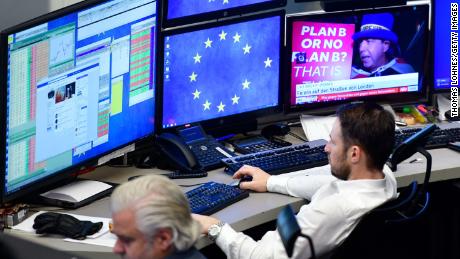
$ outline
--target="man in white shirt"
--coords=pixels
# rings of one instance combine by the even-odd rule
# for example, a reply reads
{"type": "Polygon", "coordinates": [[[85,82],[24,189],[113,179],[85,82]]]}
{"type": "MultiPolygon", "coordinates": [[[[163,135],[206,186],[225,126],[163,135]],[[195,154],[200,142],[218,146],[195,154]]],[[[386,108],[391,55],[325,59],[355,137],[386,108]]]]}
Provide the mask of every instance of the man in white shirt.
{"type": "MultiPolygon", "coordinates": [[[[384,110],[381,106],[370,103],[354,103],[340,107],[337,113],[337,117],[330,135],[330,140],[324,149],[328,154],[330,167],[327,166],[319,170],[330,169],[331,175],[321,174],[317,175],[309,174],[312,170],[276,176],[271,176],[258,168],[245,166],[235,173],[234,178],[240,178],[247,175],[254,177],[251,182],[242,182],[240,188],[253,190],[259,192],[277,192],[305,198],[311,200],[309,204],[302,206],[296,217],[303,234],[309,235],[312,239],[317,256],[325,255],[343,242],[356,226],[365,214],[389,200],[396,198],[396,181],[391,171],[382,169],[392,150],[394,143],[394,119],[391,113],[384,110]]],[[[207,233],[225,253],[228,258],[288,258],[277,231],[269,231],[257,242],[248,236],[233,230],[231,226],[209,216],[193,215],[203,226],[203,233],[207,233]]],[[[297,238],[292,258],[307,258],[311,256],[308,241],[303,238],[297,238]]]]}

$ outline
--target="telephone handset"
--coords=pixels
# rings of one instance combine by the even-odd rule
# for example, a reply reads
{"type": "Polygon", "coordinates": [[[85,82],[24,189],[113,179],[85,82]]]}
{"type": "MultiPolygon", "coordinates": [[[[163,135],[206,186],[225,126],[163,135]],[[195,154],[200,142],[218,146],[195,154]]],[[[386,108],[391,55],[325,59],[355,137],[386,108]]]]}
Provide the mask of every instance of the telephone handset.
{"type": "Polygon", "coordinates": [[[183,126],[176,129],[178,135],[186,144],[195,156],[198,162],[204,169],[208,170],[212,170],[223,166],[221,159],[234,156],[234,153],[218,142],[213,136],[207,135],[203,128],[202,128],[200,124],[188,124],[183,126]]]}
{"type": "Polygon", "coordinates": [[[198,162],[196,157],[186,144],[181,138],[174,134],[170,133],[163,133],[157,137],[156,141],[157,145],[160,150],[171,163],[170,164],[181,172],[186,174],[194,173],[203,170],[201,166],[198,162]]]}
{"type": "Polygon", "coordinates": [[[223,166],[220,159],[231,157],[235,154],[212,137],[206,134],[202,127],[198,123],[177,128],[177,135],[166,133],[161,134],[157,139],[158,145],[160,150],[167,158],[172,165],[185,172],[195,172],[198,170],[212,170],[223,166]]]}

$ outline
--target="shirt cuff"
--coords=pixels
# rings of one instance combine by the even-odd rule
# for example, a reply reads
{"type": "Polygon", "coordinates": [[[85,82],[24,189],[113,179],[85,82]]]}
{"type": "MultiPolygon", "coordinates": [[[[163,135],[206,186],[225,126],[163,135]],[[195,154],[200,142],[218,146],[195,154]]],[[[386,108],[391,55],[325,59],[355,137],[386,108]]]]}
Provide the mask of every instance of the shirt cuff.
{"type": "Polygon", "coordinates": [[[222,228],[215,242],[224,252],[228,252],[230,244],[235,240],[236,240],[238,234],[227,222],[222,228]]]}
{"type": "Polygon", "coordinates": [[[289,179],[289,177],[274,176],[270,176],[267,181],[267,191],[272,192],[274,192],[286,194],[287,192],[287,183],[289,179]]]}

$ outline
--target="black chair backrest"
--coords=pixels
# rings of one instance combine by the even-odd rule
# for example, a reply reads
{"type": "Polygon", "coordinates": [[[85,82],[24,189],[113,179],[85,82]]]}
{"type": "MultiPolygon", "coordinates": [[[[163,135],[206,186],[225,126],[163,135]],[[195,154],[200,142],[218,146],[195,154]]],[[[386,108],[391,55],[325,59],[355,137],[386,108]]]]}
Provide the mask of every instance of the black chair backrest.
{"type": "Polygon", "coordinates": [[[289,205],[282,209],[277,218],[277,229],[282,241],[288,256],[291,257],[293,253],[294,244],[301,232],[300,228],[298,224],[293,211],[289,205]]]}
{"type": "MultiPolygon", "coordinates": [[[[424,188],[418,188],[418,183],[414,180],[397,199],[388,202],[373,210],[363,217],[347,239],[331,253],[331,258],[376,258],[394,258],[395,252],[392,248],[395,241],[395,234],[400,236],[402,232],[408,239],[413,233],[408,232],[403,229],[410,229],[414,222],[423,215],[427,210],[430,200],[430,196],[428,192],[424,191],[424,188]]],[[[402,237],[397,238],[402,240],[402,237]]]]}
{"type": "Polygon", "coordinates": [[[390,201],[373,210],[371,213],[375,214],[379,216],[383,219],[385,223],[400,223],[406,221],[414,220],[424,214],[427,209],[429,205],[430,199],[430,194],[424,189],[419,189],[417,181],[413,181],[409,186],[405,194],[401,194],[396,200],[390,201]]]}
{"type": "Polygon", "coordinates": [[[312,239],[308,236],[301,233],[301,230],[293,211],[290,205],[288,205],[282,209],[277,218],[277,229],[282,241],[286,251],[288,257],[291,257],[293,253],[294,247],[296,241],[299,236],[306,238],[309,244],[311,259],[315,259],[316,257],[315,251],[312,239]]]}

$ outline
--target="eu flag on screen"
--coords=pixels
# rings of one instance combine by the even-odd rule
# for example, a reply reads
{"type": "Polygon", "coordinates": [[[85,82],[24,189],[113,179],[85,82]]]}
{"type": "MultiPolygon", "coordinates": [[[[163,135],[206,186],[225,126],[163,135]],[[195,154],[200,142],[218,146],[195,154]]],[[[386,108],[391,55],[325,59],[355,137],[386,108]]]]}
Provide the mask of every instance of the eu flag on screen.
{"type": "Polygon", "coordinates": [[[274,1],[272,0],[168,0],[168,11],[167,18],[169,19],[180,18],[185,16],[189,16],[199,14],[221,10],[260,3],[274,1]]]}
{"type": "Polygon", "coordinates": [[[274,106],[278,105],[279,82],[280,42],[280,16],[244,22],[165,37],[163,107],[163,127],[168,127],[211,119],[274,106]]]}

